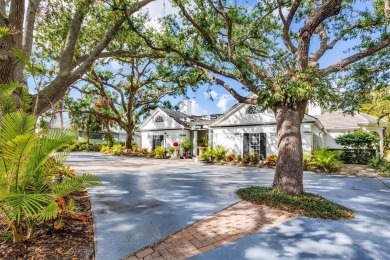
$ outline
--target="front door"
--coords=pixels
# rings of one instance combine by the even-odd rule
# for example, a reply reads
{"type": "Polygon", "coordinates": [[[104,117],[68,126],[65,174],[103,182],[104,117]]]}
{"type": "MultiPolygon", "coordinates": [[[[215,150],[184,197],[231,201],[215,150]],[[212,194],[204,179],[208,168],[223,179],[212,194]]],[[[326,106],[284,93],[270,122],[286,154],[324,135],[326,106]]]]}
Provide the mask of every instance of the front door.
{"type": "Polygon", "coordinates": [[[163,135],[153,135],[152,151],[153,149],[154,151],[157,146],[161,146],[163,145],[163,141],[164,137],[163,135]]]}

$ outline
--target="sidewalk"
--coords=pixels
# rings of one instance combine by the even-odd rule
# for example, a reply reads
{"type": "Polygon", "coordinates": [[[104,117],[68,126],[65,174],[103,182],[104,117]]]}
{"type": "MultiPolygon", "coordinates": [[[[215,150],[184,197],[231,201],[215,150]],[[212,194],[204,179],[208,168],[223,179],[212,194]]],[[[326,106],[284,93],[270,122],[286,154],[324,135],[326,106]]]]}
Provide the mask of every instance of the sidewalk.
{"type": "Polygon", "coordinates": [[[256,205],[245,201],[241,201],[215,214],[205,218],[154,244],[140,250],[124,258],[127,260],[136,260],[143,259],[147,260],[158,259],[185,259],[211,250],[235,241],[243,237],[271,228],[292,218],[292,214],[278,210],[275,210],[263,205],[256,205]]]}

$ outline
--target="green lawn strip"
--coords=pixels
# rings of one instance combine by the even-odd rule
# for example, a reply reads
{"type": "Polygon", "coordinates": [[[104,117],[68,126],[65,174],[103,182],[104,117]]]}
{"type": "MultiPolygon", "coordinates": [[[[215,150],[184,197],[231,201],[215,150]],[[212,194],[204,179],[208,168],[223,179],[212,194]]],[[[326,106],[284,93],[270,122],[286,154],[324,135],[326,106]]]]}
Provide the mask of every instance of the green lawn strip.
{"type": "Polygon", "coordinates": [[[349,219],[354,218],[354,213],[350,210],[326,199],[318,195],[307,193],[297,195],[285,193],[279,190],[267,187],[250,187],[237,190],[237,195],[242,199],[257,204],[264,204],[270,207],[278,209],[308,217],[315,218],[337,220],[349,219]]]}

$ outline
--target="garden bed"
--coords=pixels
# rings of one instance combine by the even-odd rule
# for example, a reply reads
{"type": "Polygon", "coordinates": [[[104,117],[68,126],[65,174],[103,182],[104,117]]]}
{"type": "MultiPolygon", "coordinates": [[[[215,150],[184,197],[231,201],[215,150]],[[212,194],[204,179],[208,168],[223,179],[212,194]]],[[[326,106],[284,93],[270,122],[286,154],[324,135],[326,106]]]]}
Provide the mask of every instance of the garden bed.
{"type": "Polygon", "coordinates": [[[354,215],[352,211],[322,197],[321,196],[305,192],[298,195],[285,193],[276,189],[265,187],[250,187],[237,190],[237,195],[242,199],[253,203],[262,205],[263,204],[269,206],[269,207],[278,209],[308,217],[314,218],[338,220],[349,219],[354,218],[354,215]]]}
{"type": "Polygon", "coordinates": [[[36,229],[35,238],[32,242],[26,242],[22,244],[13,245],[6,225],[0,221],[0,259],[52,259],[94,259],[94,243],[93,220],[91,211],[91,207],[87,191],[73,193],[70,197],[74,199],[76,203],[79,212],[88,219],[87,224],[75,221],[67,220],[63,229],[55,232],[51,231],[50,226],[46,223],[39,224],[36,229]]]}

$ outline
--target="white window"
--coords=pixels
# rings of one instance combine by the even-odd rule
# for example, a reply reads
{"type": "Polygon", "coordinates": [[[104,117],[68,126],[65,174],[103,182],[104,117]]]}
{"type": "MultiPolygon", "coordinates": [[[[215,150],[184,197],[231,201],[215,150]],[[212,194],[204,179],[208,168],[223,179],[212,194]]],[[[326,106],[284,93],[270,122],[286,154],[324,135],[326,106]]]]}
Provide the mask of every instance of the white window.
{"type": "Polygon", "coordinates": [[[253,133],[249,134],[249,152],[253,154],[255,153],[260,154],[260,134],[258,133],[253,133]]]}
{"type": "Polygon", "coordinates": [[[246,114],[256,114],[261,112],[260,109],[260,107],[252,105],[248,107],[246,111],[246,114]]]}
{"type": "Polygon", "coordinates": [[[312,149],[315,150],[320,150],[321,148],[321,139],[318,135],[314,134],[313,133],[312,140],[312,149]]]}
{"type": "Polygon", "coordinates": [[[155,122],[157,123],[164,122],[164,121],[163,117],[159,115],[159,116],[156,117],[155,122]]]}

